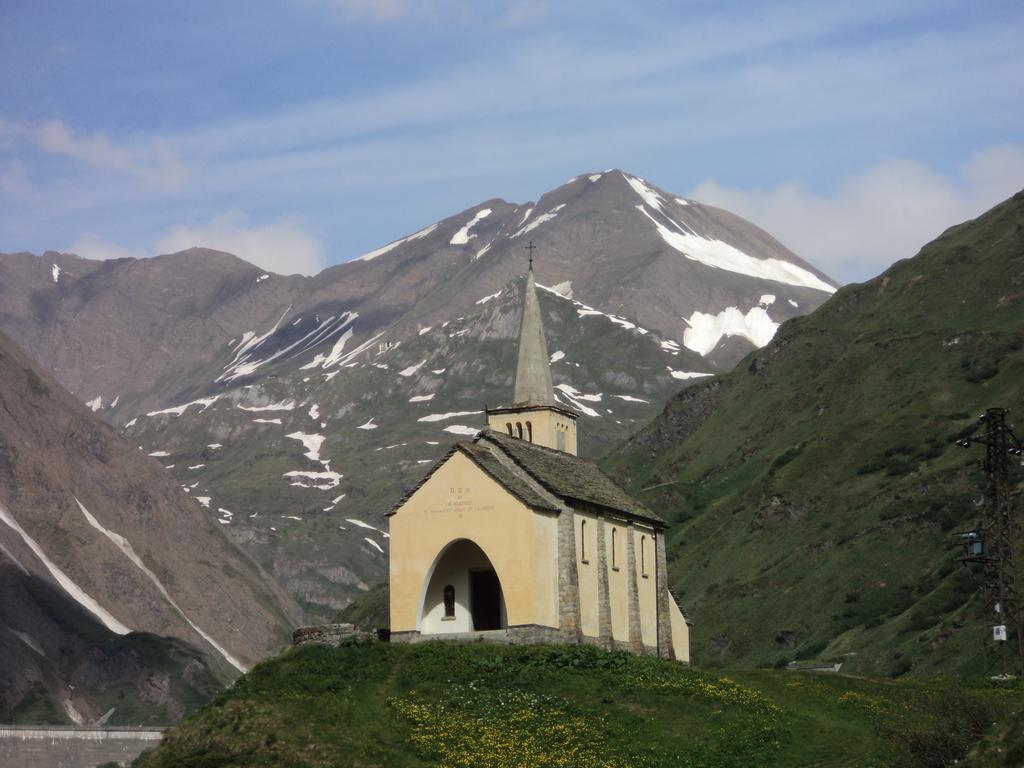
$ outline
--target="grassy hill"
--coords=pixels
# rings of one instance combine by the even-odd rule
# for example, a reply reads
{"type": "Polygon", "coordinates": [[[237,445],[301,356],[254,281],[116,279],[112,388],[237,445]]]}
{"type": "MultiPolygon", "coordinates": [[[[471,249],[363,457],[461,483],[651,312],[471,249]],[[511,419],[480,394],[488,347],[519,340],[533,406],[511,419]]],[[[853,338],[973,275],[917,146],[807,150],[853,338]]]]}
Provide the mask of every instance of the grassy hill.
{"type": "MultiPolygon", "coordinates": [[[[693,644],[697,664],[780,665],[791,659],[824,658],[844,661],[844,670],[881,675],[980,671],[983,630],[991,621],[980,613],[974,580],[949,548],[953,533],[974,527],[981,497],[980,449],[965,452],[952,442],[978,428],[978,415],[992,405],[1024,410],[1024,191],[975,220],[950,229],[913,258],[899,262],[875,280],[843,288],[813,314],[784,323],[771,344],[746,358],[733,372],[679,393],[655,421],[608,461],[606,466],[642,500],[674,523],[668,546],[673,589],[695,622],[693,644]]],[[[1014,463],[1011,480],[1020,488],[1024,470],[1014,463]]]]}
{"type": "Polygon", "coordinates": [[[471,766],[478,768],[713,766],[918,766],[951,764],[988,733],[990,765],[1000,765],[1012,747],[999,727],[1024,711],[1022,691],[939,681],[895,681],[763,670],[720,676],[692,670],[681,664],[582,647],[505,647],[486,644],[431,643],[413,646],[374,643],[294,649],[257,667],[201,711],[171,731],[159,747],[139,762],[146,768],[220,768],[228,766],[471,766]]]}

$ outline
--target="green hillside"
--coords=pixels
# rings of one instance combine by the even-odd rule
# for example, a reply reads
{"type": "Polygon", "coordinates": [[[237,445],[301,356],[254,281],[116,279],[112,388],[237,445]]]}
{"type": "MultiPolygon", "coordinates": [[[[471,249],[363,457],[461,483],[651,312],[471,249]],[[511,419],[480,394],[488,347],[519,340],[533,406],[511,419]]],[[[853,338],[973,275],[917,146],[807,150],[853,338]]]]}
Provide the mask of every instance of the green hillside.
{"type": "Polygon", "coordinates": [[[692,670],[681,664],[582,647],[512,647],[487,644],[430,643],[414,646],[373,643],[295,649],[257,667],[202,711],[172,730],[156,751],[139,761],[146,768],[221,768],[229,766],[386,766],[395,768],[433,765],[496,768],[702,766],[918,766],[951,764],[988,733],[988,757],[999,763],[1010,748],[1000,727],[1022,711],[1022,691],[935,681],[924,683],[770,671],[744,672],[724,677],[692,670]]]}
{"type": "MultiPolygon", "coordinates": [[[[953,441],[978,427],[978,415],[992,405],[1024,410],[1024,192],[975,220],[952,228],[911,259],[901,261],[871,282],[845,287],[813,314],[784,323],[771,345],[751,355],[732,372],[682,392],[669,403],[663,414],[608,460],[607,467],[641,499],[674,523],[668,545],[673,589],[693,620],[693,657],[698,665],[736,664],[778,666],[792,659],[822,658],[844,662],[844,671],[896,676],[908,673],[979,673],[984,625],[973,579],[949,547],[954,533],[974,526],[981,495],[980,451],[955,448],[953,441]]],[[[1024,470],[1014,463],[1011,480],[1020,488],[1024,470]]]]}

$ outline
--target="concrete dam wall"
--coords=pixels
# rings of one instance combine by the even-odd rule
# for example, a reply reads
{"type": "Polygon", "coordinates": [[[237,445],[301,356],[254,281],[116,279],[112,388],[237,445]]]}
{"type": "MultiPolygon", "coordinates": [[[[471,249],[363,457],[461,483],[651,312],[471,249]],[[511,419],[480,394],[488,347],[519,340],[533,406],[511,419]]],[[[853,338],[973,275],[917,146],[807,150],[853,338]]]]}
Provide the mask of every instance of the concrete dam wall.
{"type": "Polygon", "coordinates": [[[128,764],[145,750],[154,747],[162,737],[164,728],[30,726],[0,726],[0,768],[93,768],[108,762],[128,764]]]}

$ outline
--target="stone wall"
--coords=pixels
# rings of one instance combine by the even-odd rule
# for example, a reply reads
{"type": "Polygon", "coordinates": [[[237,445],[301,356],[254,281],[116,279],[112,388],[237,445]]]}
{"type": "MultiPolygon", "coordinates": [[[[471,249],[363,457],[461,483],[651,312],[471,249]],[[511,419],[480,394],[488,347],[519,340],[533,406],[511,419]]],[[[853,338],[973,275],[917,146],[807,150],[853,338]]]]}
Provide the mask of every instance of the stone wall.
{"type": "Polygon", "coordinates": [[[163,728],[86,728],[47,726],[0,726],[0,768],[92,768],[110,762],[128,765],[146,749],[153,748],[162,737],[163,728]]]}
{"type": "Polygon", "coordinates": [[[346,640],[367,640],[376,639],[377,635],[356,629],[353,624],[341,623],[304,627],[300,627],[293,632],[293,646],[312,645],[318,645],[337,646],[346,640]]]}

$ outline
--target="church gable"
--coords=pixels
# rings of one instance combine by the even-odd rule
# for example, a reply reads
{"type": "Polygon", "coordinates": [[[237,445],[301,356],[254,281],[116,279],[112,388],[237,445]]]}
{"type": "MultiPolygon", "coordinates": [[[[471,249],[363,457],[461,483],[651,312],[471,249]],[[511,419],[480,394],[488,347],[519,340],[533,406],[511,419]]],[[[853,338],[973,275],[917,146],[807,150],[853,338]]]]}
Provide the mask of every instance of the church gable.
{"type": "MultiPolygon", "coordinates": [[[[477,463],[482,460],[461,444],[441,462],[390,518],[392,632],[415,631],[432,633],[466,630],[458,608],[449,624],[436,620],[438,611],[444,612],[445,588],[452,585],[456,605],[468,588],[452,576],[446,583],[436,583],[435,574],[448,570],[464,575],[486,571],[476,560],[489,562],[499,589],[501,624],[557,626],[556,583],[557,516],[552,509],[533,509],[477,463]],[[459,554],[460,542],[472,542],[476,559],[472,561],[459,554]]],[[[553,504],[537,496],[548,508],[553,504]]]]}

